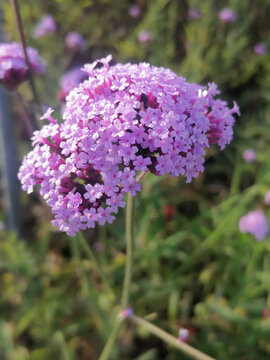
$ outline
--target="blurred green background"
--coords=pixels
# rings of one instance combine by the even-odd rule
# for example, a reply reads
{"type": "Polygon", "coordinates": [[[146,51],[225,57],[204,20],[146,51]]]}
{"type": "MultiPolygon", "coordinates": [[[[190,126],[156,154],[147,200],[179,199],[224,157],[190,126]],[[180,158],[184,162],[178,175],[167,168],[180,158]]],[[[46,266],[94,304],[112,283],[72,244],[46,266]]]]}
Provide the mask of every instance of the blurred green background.
{"type": "MultiPolygon", "coordinates": [[[[240,233],[238,227],[239,218],[255,208],[264,210],[269,220],[270,211],[264,203],[265,192],[270,189],[270,29],[269,25],[270,5],[268,0],[195,1],[169,0],[140,0],[136,1],[88,0],[29,0],[20,3],[28,44],[36,48],[47,63],[46,76],[35,78],[42,103],[57,108],[59,120],[61,111],[57,95],[60,89],[58,80],[70,68],[112,54],[114,62],[133,62],[146,61],[157,66],[169,67],[188,80],[201,83],[216,82],[222,92],[222,97],[232,105],[232,100],[238,101],[242,115],[236,122],[234,141],[221,153],[216,147],[208,151],[205,172],[190,184],[186,184],[183,178],[147,176],[136,204],[136,241],[135,262],[131,301],[135,312],[176,336],[180,327],[188,328],[191,334],[188,343],[219,360],[261,360],[270,358],[270,237],[260,244],[250,235],[240,233]],[[57,22],[57,32],[35,39],[31,36],[35,24],[47,13],[52,14],[57,22]],[[70,31],[77,31],[85,37],[87,45],[83,51],[70,51],[65,44],[65,36],[70,31]],[[222,23],[217,14],[226,6],[236,11],[237,19],[234,23],[222,23]],[[254,163],[246,163],[241,155],[248,148],[253,148],[258,155],[254,163]],[[152,37],[148,42],[140,43],[137,35],[146,29],[152,37]],[[201,13],[200,19],[189,19],[188,10],[198,8],[201,13]],[[135,3],[141,9],[137,18],[130,17],[129,10],[135,3]],[[253,47],[258,43],[264,43],[266,51],[263,55],[256,54],[253,47]]],[[[0,236],[0,360],[97,360],[109,333],[118,310],[115,306],[115,298],[100,279],[92,261],[74,238],[69,238],[52,227],[50,211],[36,194],[29,196],[21,193],[23,208],[23,239],[4,229],[0,236]]],[[[113,224],[87,232],[86,237],[104,269],[108,282],[116,294],[120,295],[125,263],[124,217],[123,210],[113,224]]],[[[113,360],[172,360],[188,358],[132,324],[127,324],[118,341],[118,349],[112,355],[113,360]]],[[[19,41],[10,1],[3,0],[5,41],[19,41]]],[[[14,102],[14,128],[18,141],[20,160],[29,149],[20,120],[20,111],[14,102]]],[[[20,87],[27,104],[31,106],[31,96],[27,83],[20,87]]]]}

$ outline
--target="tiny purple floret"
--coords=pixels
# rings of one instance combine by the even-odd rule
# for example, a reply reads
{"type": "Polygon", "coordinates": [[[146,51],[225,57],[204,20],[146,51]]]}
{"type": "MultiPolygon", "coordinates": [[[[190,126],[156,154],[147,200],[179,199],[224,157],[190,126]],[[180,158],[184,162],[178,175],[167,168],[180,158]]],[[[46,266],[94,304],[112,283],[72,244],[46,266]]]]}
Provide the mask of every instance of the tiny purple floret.
{"type": "Polygon", "coordinates": [[[123,319],[129,318],[129,317],[133,316],[134,313],[132,308],[131,307],[127,307],[127,308],[123,310],[120,314],[120,317],[123,319]]]}
{"type": "Polygon", "coordinates": [[[186,342],[188,339],[190,335],[190,331],[186,328],[181,327],[179,331],[179,335],[178,340],[181,342],[186,342]]]}

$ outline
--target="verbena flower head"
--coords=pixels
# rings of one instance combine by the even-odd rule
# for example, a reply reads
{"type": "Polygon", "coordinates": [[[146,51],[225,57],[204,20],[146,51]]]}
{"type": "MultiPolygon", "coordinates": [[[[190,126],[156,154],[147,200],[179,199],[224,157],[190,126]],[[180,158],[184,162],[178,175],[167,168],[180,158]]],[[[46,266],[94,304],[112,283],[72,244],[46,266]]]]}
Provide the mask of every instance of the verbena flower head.
{"type": "Polygon", "coordinates": [[[72,49],[76,49],[80,50],[84,49],[85,45],[85,38],[80,34],[74,31],[68,33],[65,39],[65,43],[68,48],[72,49]]]}
{"type": "Polygon", "coordinates": [[[257,154],[255,150],[253,149],[248,149],[243,152],[243,158],[246,162],[250,163],[256,160],[257,154]]]}
{"type": "Polygon", "coordinates": [[[263,43],[259,43],[254,46],[254,50],[255,54],[260,55],[264,55],[266,51],[266,48],[264,44],[263,43]]]}
{"type": "Polygon", "coordinates": [[[259,241],[263,241],[269,232],[268,222],[267,219],[262,210],[255,210],[240,218],[239,223],[239,228],[242,233],[249,233],[253,235],[259,241]]]}
{"type": "Polygon", "coordinates": [[[231,23],[236,21],[237,17],[236,13],[231,9],[229,8],[223,8],[219,13],[219,18],[222,22],[227,23],[231,23]]]}
{"type": "MultiPolygon", "coordinates": [[[[22,45],[13,41],[12,43],[0,43],[0,83],[9,89],[13,89],[21,83],[26,80],[28,73],[28,67],[27,67],[23,50],[22,45]]],[[[45,62],[41,58],[36,50],[32,48],[28,47],[27,52],[33,73],[36,74],[45,73],[45,62]]]]}
{"type": "Polygon", "coordinates": [[[36,25],[33,31],[33,34],[32,34],[34,38],[39,38],[44,36],[48,34],[54,33],[57,29],[57,25],[53,16],[49,14],[45,14],[41,19],[36,25]]]}
{"type": "Polygon", "coordinates": [[[85,65],[84,69],[90,77],[67,95],[66,109],[63,115],[64,122],[60,124],[53,118],[51,109],[42,117],[48,119],[50,123],[34,133],[33,142],[34,149],[25,158],[19,172],[19,176],[23,189],[31,193],[34,185],[41,184],[40,192],[50,206],[55,217],[52,223],[73,236],[78,230],[94,227],[97,222],[102,226],[106,222],[111,223],[118,208],[124,206],[123,195],[129,191],[133,197],[142,187],[136,181],[136,173],[143,171],[148,171],[156,175],[168,174],[172,176],[184,175],[188,182],[203,170],[205,150],[212,143],[217,143],[222,150],[232,139],[234,119],[232,113],[239,113],[237,104],[230,110],[225,102],[214,98],[218,91],[214,83],[207,87],[187,83],[184,78],[178,76],[169,69],[154,67],[146,63],[109,66],[110,56],[92,63],[85,65]],[[95,68],[98,62],[104,65],[100,68],[95,68]]]}

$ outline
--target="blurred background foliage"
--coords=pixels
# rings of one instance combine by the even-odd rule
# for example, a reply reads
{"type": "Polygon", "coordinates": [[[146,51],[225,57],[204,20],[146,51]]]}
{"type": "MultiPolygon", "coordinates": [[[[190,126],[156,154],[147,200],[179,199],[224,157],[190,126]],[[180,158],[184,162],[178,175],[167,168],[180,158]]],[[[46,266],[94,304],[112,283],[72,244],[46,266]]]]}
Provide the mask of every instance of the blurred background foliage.
{"type": "MultiPolygon", "coordinates": [[[[269,26],[270,4],[267,0],[196,1],[162,0],[140,0],[136,2],[141,11],[137,18],[130,17],[129,10],[133,1],[91,0],[29,0],[20,3],[28,44],[38,49],[47,62],[46,76],[36,78],[38,89],[43,104],[53,106],[61,113],[57,95],[60,89],[58,81],[67,70],[111,53],[114,61],[131,62],[147,61],[157,66],[169,67],[188,80],[201,83],[216,82],[227,102],[238,101],[242,114],[235,126],[235,137],[233,143],[221,153],[215,149],[208,152],[205,173],[188,185],[180,178],[147,176],[136,204],[136,245],[134,277],[131,302],[136,313],[147,318],[176,336],[181,326],[190,329],[189,343],[217,359],[224,360],[262,360],[270,357],[270,238],[259,244],[252,236],[239,233],[238,219],[252,209],[263,209],[270,220],[270,211],[263,202],[265,193],[270,187],[270,105],[270,30],[269,26]],[[32,38],[33,28],[43,15],[52,13],[57,23],[57,32],[37,39],[32,38]],[[85,37],[87,45],[82,52],[70,51],[63,40],[69,31],[77,31],[85,37]],[[230,7],[237,13],[237,20],[233,23],[222,23],[217,15],[223,7],[230,7]],[[242,152],[251,147],[257,152],[256,161],[250,164],[243,161],[242,152]],[[144,43],[138,41],[138,34],[147,29],[152,39],[144,43]],[[258,43],[264,43],[267,51],[262,55],[255,54],[253,46],[258,43]],[[188,13],[191,8],[200,9],[200,19],[190,19],[188,13]]],[[[30,197],[22,193],[23,213],[23,239],[3,229],[0,238],[0,360],[84,360],[97,359],[119,309],[115,306],[116,296],[120,294],[125,260],[124,225],[124,212],[120,213],[114,224],[88,232],[86,238],[104,268],[108,284],[102,282],[91,259],[77,238],[69,238],[52,227],[50,211],[35,193],[30,197]]],[[[161,360],[188,359],[143,330],[127,323],[111,359],[161,360]]],[[[3,0],[5,41],[19,40],[10,1],[3,0]]],[[[14,102],[14,130],[18,139],[20,160],[26,152],[28,145],[20,119],[20,111],[14,102]]],[[[31,103],[31,97],[27,83],[20,86],[26,102],[31,103]]]]}

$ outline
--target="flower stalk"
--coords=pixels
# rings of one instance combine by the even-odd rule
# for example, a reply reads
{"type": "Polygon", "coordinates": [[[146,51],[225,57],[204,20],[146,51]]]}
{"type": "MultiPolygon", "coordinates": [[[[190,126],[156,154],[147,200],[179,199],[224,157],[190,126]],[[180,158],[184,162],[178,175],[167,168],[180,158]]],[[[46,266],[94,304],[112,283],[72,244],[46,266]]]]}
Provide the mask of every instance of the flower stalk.
{"type": "Polygon", "coordinates": [[[125,309],[129,304],[130,291],[132,278],[133,259],[134,239],[134,217],[135,201],[135,197],[132,197],[128,192],[127,208],[126,215],[126,259],[125,274],[123,288],[121,303],[122,307],[125,309]]]}
{"type": "Polygon", "coordinates": [[[21,43],[23,48],[25,59],[28,69],[28,73],[29,81],[34,100],[39,110],[40,113],[41,111],[41,107],[34,80],[33,73],[31,65],[27,51],[27,45],[25,35],[24,33],[22,20],[19,5],[17,0],[12,0],[12,3],[14,11],[17,26],[20,38],[21,43]]]}
{"type": "MultiPolygon", "coordinates": [[[[124,280],[122,293],[121,300],[121,305],[124,310],[127,307],[129,303],[131,283],[132,279],[133,256],[134,240],[134,217],[135,201],[135,197],[133,197],[128,193],[127,205],[126,216],[126,260],[124,280]]],[[[100,360],[108,360],[112,351],[118,335],[120,331],[122,322],[122,317],[117,317],[115,321],[112,329],[111,334],[100,357],[100,360]]]]}
{"type": "Polygon", "coordinates": [[[142,318],[135,315],[132,315],[130,318],[135,324],[141,326],[150,332],[164,341],[168,344],[173,346],[173,347],[177,348],[194,359],[201,360],[215,360],[215,359],[203,353],[182,341],[163,330],[151,323],[142,318]]]}

